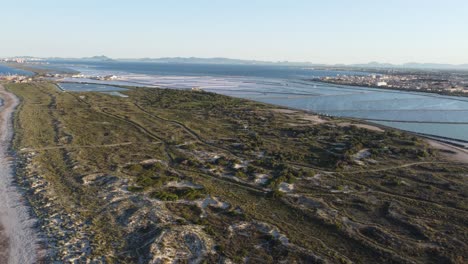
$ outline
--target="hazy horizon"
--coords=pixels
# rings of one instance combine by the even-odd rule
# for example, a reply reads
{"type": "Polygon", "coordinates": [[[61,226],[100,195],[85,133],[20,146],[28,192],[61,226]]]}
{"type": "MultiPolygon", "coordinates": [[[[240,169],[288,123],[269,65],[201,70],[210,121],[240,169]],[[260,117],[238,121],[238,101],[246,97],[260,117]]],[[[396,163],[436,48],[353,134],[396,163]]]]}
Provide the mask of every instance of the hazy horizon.
{"type": "Polygon", "coordinates": [[[444,63],[425,61],[411,61],[399,63],[394,63],[378,61],[373,61],[349,63],[316,63],[312,61],[270,61],[266,60],[244,59],[224,57],[194,57],[196,56],[185,57],[178,56],[170,57],[112,57],[101,54],[99,55],[94,55],[83,57],[76,57],[70,56],[66,57],[52,56],[51,57],[45,56],[38,56],[22,55],[8,56],[0,57],[5,59],[18,58],[25,58],[48,59],[71,59],[69,60],[78,59],[92,59],[98,57],[105,57],[109,59],[118,61],[121,60],[166,60],[174,59],[217,60],[215,59],[223,60],[227,60],[251,62],[277,63],[279,64],[283,63],[300,64],[320,65],[329,66],[338,66],[342,65],[346,66],[361,65],[373,65],[371,64],[387,65],[402,66],[410,64],[425,65],[439,65],[462,66],[468,66],[468,62],[466,63],[459,63],[455,64],[451,63],[444,63]]]}
{"type": "Polygon", "coordinates": [[[399,64],[410,63],[467,64],[468,60],[467,46],[468,2],[460,0],[439,1],[433,0],[428,1],[416,0],[411,2],[399,0],[388,3],[360,0],[351,3],[340,1],[314,2],[302,0],[293,2],[257,0],[231,3],[206,1],[167,3],[140,0],[138,4],[122,1],[104,1],[96,2],[88,0],[72,3],[53,0],[38,1],[26,0],[20,5],[13,1],[2,4],[4,20],[9,22],[4,28],[0,57],[23,56],[80,58],[104,54],[112,58],[157,58],[174,57],[227,58],[247,60],[305,62],[320,64],[360,64],[372,62],[399,64]]]}

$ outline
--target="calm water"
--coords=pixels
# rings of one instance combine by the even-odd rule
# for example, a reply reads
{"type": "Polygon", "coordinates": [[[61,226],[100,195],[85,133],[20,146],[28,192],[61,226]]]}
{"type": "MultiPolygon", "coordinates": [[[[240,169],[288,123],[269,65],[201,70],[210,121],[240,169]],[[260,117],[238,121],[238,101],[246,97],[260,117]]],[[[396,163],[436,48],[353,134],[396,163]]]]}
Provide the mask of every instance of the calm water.
{"type": "Polygon", "coordinates": [[[72,83],[59,83],[59,87],[64,90],[66,91],[85,92],[95,91],[98,92],[111,92],[126,91],[127,89],[119,87],[111,86],[112,85],[92,84],[72,83]]]}
{"type": "Polygon", "coordinates": [[[130,83],[143,85],[185,89],[198,87],[207,91],[300,109],[336,116],[359,118],[405,130],[468,141],[468,98],[444,96],[434,94],[394,91],[360,87],[354,87],[310,82],[303,79],[341,74],[350,74],[350,72],[343,72],[316,70],[298,67],[227,65],[162,64],[154,63],[122,63],[108,62],[81,64],[74,62],[68,62],[65,66],[90,75],[101,75],[114,74],[122,77],[118,82],[130,83]]]}
{"type": "Polygon", "coordinates": [[[463,140],[468,140],[468,98],[460,98],[421,93],[411,93],[383,90],[378,90],[370,88],[361,88],[341,86],[333,86],[316,83],[303,84],[295,82],[295,88],[288,88],[289,94],[277,94],[268,89],[263,88],[246,91],[218,91],[224,94],[246,98],[258,101],[302,109],[329,115],[364,119],[387,126],[415,132],[463,140]]]}
{"type": "Polygon", "coordinates": [[[367,75],[367,73],[357,72],[341,71],[311,70],[304,67],[280,66],[248,65],[233,65],[193,64],[134,62],[88,62],[84,63],[79,61],[74,61],[56,62],[50,61],[49,67],[62,64],[62,68],[78,70],[84,73],[91,73],[100,72],[106,74],[121,74],[129,73],[149,75],[176,76],[232,76],[253,77],[276,78],[294,78],[299,79],[304,78],[308,78],[312,76],[318,77],[331,76],[335,76],[339,74],[350,74],[367,75]]]}
{"type": "Polygon", "coordinates": [[[0,75],[16,75],[14,74],[23,75],[32,75],[32,73],[30,72],[17,69],[12,68],[7,66],[3,64],[0,64],[0,75]]]}

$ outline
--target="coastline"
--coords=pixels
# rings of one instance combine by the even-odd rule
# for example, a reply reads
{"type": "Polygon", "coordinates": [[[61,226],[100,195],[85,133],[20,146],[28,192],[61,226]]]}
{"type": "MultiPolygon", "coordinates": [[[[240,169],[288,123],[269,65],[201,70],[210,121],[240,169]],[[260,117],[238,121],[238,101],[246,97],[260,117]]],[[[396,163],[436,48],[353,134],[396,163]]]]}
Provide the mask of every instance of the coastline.
{"type": "MultiPolygon", "coordinates": [[[[361,123],[370,125],[381,128],[386,130],[390,129],[400,131],[414,135],[428,140],[435,141],[450,145],[454,147],[463,149],[468,150],[468,141],[460,139],[453,138],[434,135],[416,132],[399,128],[392,127],[382,124],[373,122],[374,120],[367,119],[363,119],[347,117],[339,117],[337,118],[346,119],[357,123],[361,123]]],[[[321,115],[318,113],[309,111],[309,113],[314,114],[321,115]]],[[[290,108],[293,109],[295,108],[290,108]]]]}
{"type": "MultiPolygon", "coordinates": [[[[404,123],[455,124],[465,124],[467,123],[453,122],[437,122],[415,121],[401,121],[378,119],[343,117],[335,116],[337,117],[352,120],[355,122],[365,123],[374,126],[388,129],[389,128],[406,132],[425,139],[431,142],[437,142],[442,143],[446,146],[448,145],[457,150],[466,150],[468,147],[468,142],[464,140],[460,139],[435,135],[407,130],[400,128],[387,126],[373,121],[399,122],[404,123]]],[[[428,96],[441,96],[460,97],[460,101],[467,101],[464,99],[468,98],[468,94],[460,93],[451,93],[436,91],[432,91],[413,89],[409,89],[394,87],[380,87],[368,85],[346,84],[337,83],[320,79],[304,79],[304,81],[335,85],[369,88],[373,88],[386,91],[404,92],[413,93],[420,95],[424,94],[428,96]]],[[[23,70],[28,70],[32,72],[36,75],[38,75],[44,72],[48,72],[50,70],[43,69],[42,71],[38,68],[21,67],[22,65],[17,64],[8,66],[23,70]]],[[[128,88],[128,86],[120,84],[112,83],[112,81],[97,81],[89,82],[85,81],[79,83],[88,84],[97,84],[128,88]]],[[[159,86],[142,83],[128,79],[123,81],[139,86],[137,87],[158,88],[159,86]]],[[[283,108],[288,108],[288,109],[305,111],[312,114],[321,115],[321,113],[298,108],[288,107],[284,105],[277,105],[283,108]]],[[[61,87],[59,82],[57,82],[57,86],[61,91],[67,91],[61,87]]],[[[177,87],[161,87],[159,88],[178,89],[177,87]]],[[[259,103],[260,101],[252,100],[259,103]]]]}
{"type": "Polygon", "coordinates": [[[9,154],[9,149],[13,135],[13,124],[12,126],[13,113],[19,103],[19,99],[13,94],[6,91],[4,87],[0,84],[0,95],[2,102],[0,116],[0,199],[2,202],[0,205],[0,223],[4,229],[4,237],[0,239],[1,245],[8,245],[7,254],[8,263],[19,263],[23,264],[34,263],[37,261],[36,251],[37,247],[37,237],[33,226],[36,222],[31,217],[29,208],[22,202],[24,198],[20,191],[15,185],[14,173],[15,169],[13,164],[14,158],[9,154]]]}
{"type": "MultiPolygon", "coordinates": [[[[426,139],[432,145],[440,147],[442,145],[434,143],[442,143],[444,149],[449,146],[451,148],[456,152],[462,151],[468,149],[468,141],[460,139],[453,138],[434,135],[417,132],[412,131],[394,127],[387,126],[373,121],[387,121],[391,122],[414,123],[423,123],[446,124],[464,124],[466,123],[454,122],[435,122],[413,121],[397,121],[391,120],[371,119],[334,116],[337,118],[348,120],[359,123],[366,124],[377,127],[385,129],[391,129],[400,131],[411,134],[426,139]]],[[[303,111],[307,113],[321,116],[323,114],[309,110],[305,110],[300,108],[289,107],[284,105],[274,105],[285,109],[289,109],[295,111],[303,111]]],[[[103,81],[98,83],[101,85],[106,85],[125,88],[128,88],[128,86],[110,83],[110,82],[103,81]]],[[[62,91],[67,91],[61,87],[59,83],[56,83],[57,87],[62,91]]],[[[418,94],[422,94],[426,92],[423,91],[410,91],[418,94]]],[[[262,102],[254,100],[243,98],[245,100],[256,102],[262,102]]],[[[174,87],[169,88],[164,86],[163,89],[178,89],[174,87]]],[[[149,87],[141,86],[137,87],[154,88],[159,88],[155,86],[149,87]]],[[[94,83],[82,82],[84,84],[96,84],[94,83]]],[[[378,88],[384,90],[391,91],[390,89],[378,88]]],[[[225,95],[230,97],[239,98],[229,95],[225,95]]],[[[468,162],[468,158],[466,158],[464,162],[468,162]]],[[[434,96],[436,95],[428,94],[428,96],[434,96]]],[[[213,92],[219,94],[224,94],[213,92]]],[[[403,89],[400,91],[404,91],[403,89]]]]}
{"type": "Polygon", "coordinates": [[[328,84],[337,85],[347,86],[358,87],[370,88],[384,90],[390,90],[397,91],[410,92],[423,93],[434,94],[444,96],[452,96],[456,97],[467,98],[468,97],[468,93],[456,93],[454,92],[436,91],[424,89],[409,89],[397,87],[380,86],[382,87],[371,85],[362,84],[348,83],[342,83],[330,81],[328,81],[320,79],[303,79],[306,81],[328,84]]]}
{"type": "MultiPolygon", "coordinates": [[[[224,210],[224,204],[230,204],[226,210],[237,210],[237,196],[230,198],[231,190],[244,195],[249,195],[246,204],[257,204],[259,197],[264,197],[266,185],[257,180],[257,174],[254,178],[246,179],[219,173],[205,174],[205,166],[203,162],[213,162],[207,160],[214,155],[224,155],[228,157],[240,156],[235,161],[242,165],[245,160],[257,159],[265,156],[261,153],[257,154],[255,147],[249,147],[252,152],[249,156],[245,150],[237,152],[231,143],[238,140],[230,141],[230,136],[239,136],[244,144],[250,141],[241,139],[245,130],[231,134],[227,130],[236,131],[235,127],[243,124],[234,123],[233,128],[229,127],[225,130],[202,121],[206,117],[202,114],[197,114],[198,124],[191,123],[193,119],[192,113],[200,113],[214,102],[218,102],[218,110],[211,113],[217,113],[215,121],[225,122],[225,117],[235,121],[241,114],[258,116],[251,124],[252,130],[268,140],[282,140],[270,142],[259,150],[272,151],[278,151],[273,145],[288,147],[289,140],[283,138],[282,134],[276,133],[271,136],[272,127],[278,131],[291,131],[295,133],[301,133],[305,131],[317,131],[318,135],[312,135],[307,138],[312,146],[318,146],[318,151],[322,149],[319,144],[333,144],[336,137],[346,139],[350,136],[364,139],[371,138],[369,142],[378,142],[382,139],[387,139],[384,144],[377,147],[383,149],[387,146],[397,150],[406,149],[407,142],[413,142],[415,151],[409,152],[403,159],[396,157],[390,152],[383,151],[375,155],[378,161],[369,160],[367,164],[368,168],[360,166],[358,162],[350,160],[349,170],[345,172],[347,179],[356,179],[360,182],[364,175],[374,176],[375,173],[392,176],[397,173],[402,175],[401,183],[375,177],[367,177],[366,181],[371,181],[377,178],[381,184],[365,183],[356,188],[352,195],[358,195],[364,199],[369,196],[369,192],[359,192],[371,186],[385,185],[399,191],[409,184],[412,191],[421,189],[421,198],[414,196],[412,201],[421,199],[422,203],[437,209],[445,200],[439,200],[441,195],[422,195],[426,193],[432,194],[434,192],[420,187],[420,181],[411,179],[413,172],[413,166],[417,178],[427,172],[428,166],[440,166],[440,168],[458,168],[459,163],[451,162],[442,157],[438,160],[431,156],[421,158],[419,150],[425,150],[428,145],[422,140],[413,140],[410,136],[398,133],[388,135],[383,133],[381,138],[377,133],[371,133],[367,137],[365,131],[351,128],[352,122],[348,119],[331,119],[317,117],[315,113],[305,117],[306,111],[296,109],[289,111],[275,105],[267,104],[263,107],[259,107],[255,102],[251,104],[246,100],[239,101],[233,97],[222,96],[213,94],[171,90],[167,89],[159,89],[155,92],[148,89],[135,89],[129,94],[134,100],[122,100],[112,97],[106,97],[110,101],[102,100],[102,95],[95,93],[88,93],[82,97],[76,93],[62,93],[51,83],[43,84],[41,90],[35,85],[13,85],[8,87],[11,91],[24,100],[17,118],[22,125],[24,133],[20,134],[31,139],[36,138],[36,128],[41,127],[49,129],[47,133],[49,140],[45,144],[31,145],[37,147],[60,147],[59,155],[52,156],[51,152],[41,151],[41,149],[26,149],[29,145],[25,144],[14,145],[20,149],[24,149],[29,153],[36,152],[30,156],[37,155],[35,160],[29,158],[37,165],[31,166],[32,170],[27,171],[31,177],[25,176],[33,183],[28,194],[35,195],[38,201],[54,201],[58,195],[65,197],[72,192],[81,194],[77,200],[90,199],[85,205],[92,205],[93,207],[76,207],[77,202],[72,200],[65,203],[35,203],[33,198],[29,200],[38,213],[41,228],[47,236],[47,240],[52,252],[48,257],[47,261],[69,261],[83,263],[87,261],[92,262],[104,261],[106,257],[113,258],[118,258],[139,259],[146,257],[154,261],[173,257],[159,249],[165,247],[177,252],[186,252],[175,244],[183,232],[193,235],[201,249],[195,252],[196,256],[205,257],[207,253],[203,248],[212,248],[213,243],[225,243],[215,234],[224,234],[227,227],[219,227],[210,234],[205,234],[201,226],[211,227],[221,223],[231,223],[235,226],[238,220],[244,221],[238,215],[218,221],[201,225],[193,222],[189,216],[179,216],[180,207],[171,207],[175,202],[158,197],[151,197],[153,190],[165,190],[168,194],[173,186],[186,186],[187,180],[183,173],[188,171],[192,173],[190,177],[198,177],[188,182],[195,184],[189,186],[212,186],[214,178],[217,187],[222,184],[223,188],[200,187],[207,188],[207,195],[214,197],[209,200],[197,199],[193,202],[184,197],[176,198],[182,203],[192,203],[193,208],[207,209],[202,206],[204,202],[212,200],[221,205],[216,207],[214,214],[220,215],[218,210],[224,210]],[[146,193],[132,188],[142,188],[139,183],[118,174],[107,165],[114,164],[123,169],[127,174],[142,178],[141,174],[134,174],[133,170],[127,170],[128,164],[137,164],[142,166],[149,162],[156,162],[178,173],[179,169],[181,178],[171,178],[161,184],[165,188],[148,186],[146,193]],[[55,186],[41,184],[45,182],[40,177],[46,174],[37,169],[52,162],[59,165],[66,164],[68,155],[74,157],[74,165],[85,166],[87,167],[74,167],[76,175],[80,175],[81,178],[73,188],[67,189],[60,187],[60,182],[51,181],[60,192],[47,192],[55,186]],[[170,164],[171,152],[160,151],[147,142],[154,142],[160,144],[154,137],[161,137],[160,142],[167,143],[178,130],[187,136],[173,143],[176,146],[181,146],[179,151],[187,151],[181,155],[176,151],[175,158],[182,157],[186,159],[192,157],[185,154],[191,151],[193,157],[202,157],[199,164],[191,165],[174,165],[170,164]],[[191,110],[190,115],[185,116],[180,114],[187,112],[187,107],[181,104],[177,110],[167,109],[163,103],[159,106],[147,105],[143,107],[138,104],[147,98],[166,98],[165,102],[173,102],[179,98],[183,98],[187,104],[197,98],[205,104],[191,110]],[[63,114],[55,114],[48,111],[43,115],[44,119],[40,119],[32,115],[23,115],[27,113],[33,113],[37,105],[47,105],[49,109],[55,109],[57,105],[52,102],[53,98],[57,98],[64,110],[63,114]],[[118,126],[123,131],[135,131],[128,135],[119,135],[108,141],[102,132],[108,129],[106,124],[120,122],[127,119],[118,126]],[[135,142],[141,142],[143,145],[129,144],[122,148],[113,146],[112,152],[117,153],[118,160],[110,161],[98,157],[107,157],[109,151],[107,143],[128,142],[128,138],[136,138],[135,142]],[[59,135],[72,135],[74,140],[57,145],[53,139],[59,135]],[[47,120],[58,120],[60,131],[56,132],[48,124],[47,120]],[[264,126],[262,120],[267,120],[273,117],[280,128],[274,126],[264,126]],[[302,129],[303,126],[325,123],[330,122],[327,126],[317,126],[317,130],[302,129]],[[190,144],[196,143],[203,146],[198,149],[192,149],[183,147],[186,142],[190,144]],[[91,124],[87,121],[97,121],[105,126],[88,125],[86,129],[81,129],[82,124],[91,124]],[[145,154],[129,160],[126,154],[140,152],[145,154]],[[93,116],[101,116],[108,111],[116,115],[105,115],[104,119],[94,120],[93,116]],[[114,241],[118,243],[129,241],[131,246],[114,246],[114,241]],[[41,94],[50,94],[50,97],[37,101],[41,94]],[[98,131],[96,139],[88,139],[88,134],[93,134],[98,131]],[[177,219],[189,219],[182,225],[178,225],[177,219]],[[53,160],[42,160],[38,158],[45,156],[51,156],[53,160]],[[161,226],[167,227],[166,232],[157,232],[161,226]],[[85,105],[96,105],[95,109],[88,109],[85,105]],[[86,138],[86,145],[76,144],[81,141],[86,138]],[[82,107],[77,107],[76,102],[83,103],[82,107]],[[140,253],[142,248],[146,250],[144,255],[140,253]],[[164,114],[163,118],[159,117],[160,111],[164,114]],[[158,124],[160,128],[155,128],[152,124],[158,124]],[[203,174],[198,175],[197,170],[201,170],[203,174]],[[104,212],[106,216],[104,219],[100,218],[104,212]],[[124,120],[124,115],[132,115],[124,120]],[[208,128],[204,131],[200,124],[208,128]],[[329,133],[339,132],[338,136],[329,133]],[[327,140],[331,140],[317,143],[318,140],[327,140]],[[245,107],[239,107],[243,101],[245,107]],[[226,111],[234,111],[233,115],[226,111]],[[339,127],[349,127],[344,130],[339,127]],[[99,153],[97,159],[94,153],[99,153]],[[129,211],[128,208],[138,208],[129,211]],[[100,163],[94,164],[95,159],[100,163]],[[226,105],[232,109],[225,109],[226,105]],[[145,118],[152,118],[145,122],[145,118]],[[225,193],[225,188],[230,191],[225,193]],[[197,136],[203,133],[203,137],[197,136]],[[433,202],[427,203],[428,199],[433,202]],[[88,216],[87,212],[91,212],[88,216]]],[[[330,193],[330,197],[337,197],[340,184],[335,187],[336,177],[341,177],[342,170],[330,168],[326,165],[308,162],[300,156],[291,156],[285,164],[294,170],[306,169],[310,174],[297,179],[311,188],[321,188],[325,192],[330,193]],[[319,185],[314,184],[320,179],[319,185]],[[316,176],[321,174],[327,176],[316,176]]],[[[293,229],[279,225],[279,230],[286,234],[283,238],[290,239],[292,246],[303,246],[303,237],[293,229]]],[[[349,253],[345,251],[339,254],[354,259],[356,240],[343,235],[342,245],[350,245],[349,253]]],[[[316,228],[321,233],[323,228],[313,223],[298,221],[293,216],[290,220],[298,226],[309,228],[306,232],[315,232],[316,228]]],[[[299,184],[291,185],[285,183],[287,190],[281,187],[278,192],[284,190],[283,199],[296,196],[293,192],[294,186],[298,186],[297,195],[304,195],[299,184]]],[[[288,208],[278,209],[277,204],[264,203],[268,217],[274,212],[283,212],[286,216],[291,214],[288,208]]],[[[336,216],[324,216],[316,215],[325,221],[336,221],[341,224],[346,213],[336,216]]],[[[67,182],[77,181],[74,175],[52,172],[53,179],[61,179],[69,177],[67,182]]],[[[256,208],[245,206],[239,210],[252,210],[246,212],[260,219],[260,223],[264,223],[266,219],[256,213],[256,208]]],[[[406,194],[394,193],[391,198],[402,196],[401,204],[410,208],[416,208],[412,203],[408,203],[406,194]]],[[[382,201],[387,201],[388,195],[378,190],[371,193],[375,197],[381,197],[382,201]]],[[[397,239],[402,242],[413,241],[413,236],[409,237],[410,240],[403,236],[396,236],[390,239],[397,239]]],[[[210,219],[210,209],[203,211],[197,209],[194,213],[194,217],[199,217],[199,212],[208,212],[206,219],[210,219]]],[[[454,181],[450,181],[448,187],[454,187],[446,191],[447,193],[457,191],[454,181]]],[[[449,213],[462,207],[457,204],[449,205],[449,213]]],[[[362,145],[354,148],[352,153],[363,153],[362,145]]],[[[327,258],[326,252],[319,250],[316,256],[327,258]]],[[[374,131],[385,132],[369,125],[364,128],[374,131]]],[[[296,144],[302,149],[303,141],[297,140],[296,144]]],[[[408,253],[403,251],[404,257],[411,257],[412,251],[408,253]]],[[[393,259],[400,258],[399,254],[387,256],[393,259]]],[[[347,234],[340,231],[333,231],[334,235],[347,234]]],[[[350,185],[343,185],[342,189],[347,192],[350,185]]],[[[271,232],[270,227],[260,227],[267,232],[271,232]]],[[[294,152],[290,152],[284,156],[289,157],[290,153],[300,153],[293,148],[294,152]]],[[[376,248],[368,248],[374,252],[381,254],[376,248]]],[[[361,127],[362,120],[358,120],[356,126],[361,127]]],[[[253,224],[251,230],[261,230],[253,224]]],[[[222,165],[209,165],[224,169],[222,165]]],[[[213,251],[214,256],[218,256],[219,251],[213,251]]],[[[344,222],[342,226],[346,226],[350,222],[344,222]]],[[[332,241],[328,241],[330,245],[335,245],[332,241]]],[[[330,237],[323,234],[323,239],[330,237]]],[[[451,176],[448,172],[440,172],[451,176]]],[[[411,216],[405,215],[397,219],[411,216]]],[[[258,241],[248,243],[259,244],[258,241]]],[[[270,175],[276,173],[267,171],[270,175]]],[[[276,223],[274,218],[270,223],[276,223]]],[[[450,200],[449,193],[446,198],[450,200]]],[[[191,247],[192,242],[187,242],[191,247]]],[[[422,249],[420,254],[425,254],[422,249]]],[[[241,232],[247,232],[243,228],[241,232]]],[[[393,250],[392,245],[388,249],[393,250]]],[[[343,192],[343,196],[348,194],[343,192]]],[[[28,156],[25,156],[27,162],[28,156]]],[[[392,189],[386,189],[393,192],[392,189]]],[[[345,203],[343,206],[348,207],[345,203]]],[[[440,173],[437,169],[436,173],[440,173]]],[[[374,262],[370,260],[366,262],[374,262]]]]}
{"type": "MultiPolygon", "coordinates": [[[[443,152],[443,156],[449,160],[466,164],[468,164],[468,142],[463,140],[427,134],[410,131],[398,128],[396,128],[377,123],[372,122],[372,120],[355,118],[347,117],[337,117],[333,116],[333,118],[340,119],[344,121],[349,121],[353,125],[363,125],[367,126],[372,127],[386,131],[390,130],[394,130],[413,135],[420,138],[424,140],[432,147],[439,151],[443,152]]],[[[320,117],[325,115],[315,112],[286,106],[276,105],[282,109],[295,112],[302,112],[306,114],[315,115],[320,117]]],[[[247,99],[243,99],[248,101],[257,102],[253,100],[247,99]]]]}
{"type": "Polygon", "coordinates": [[[363,119],[350,119],[356,122],[371,125],[386,130],[390,129],[395,130],[414,135],[425,140],[430,146],[442,152],[444,157],[450,160],[457,162],[468,164],[468,142],[462,140],[420,133],[410,131],[391,127],[376,123],[363,119]]]}

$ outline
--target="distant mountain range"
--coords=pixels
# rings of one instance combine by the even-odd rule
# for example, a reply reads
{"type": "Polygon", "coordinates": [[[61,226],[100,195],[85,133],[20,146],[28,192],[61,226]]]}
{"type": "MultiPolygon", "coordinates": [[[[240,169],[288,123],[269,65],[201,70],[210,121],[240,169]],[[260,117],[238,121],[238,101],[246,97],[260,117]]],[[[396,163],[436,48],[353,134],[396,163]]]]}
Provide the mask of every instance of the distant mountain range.
{"type": "Polygon", "coordinates": [[[278,65],[301,66],[308,66],[319,65],[308,62],[295,62],[281,61],[275,62],[269,61],[249,60],[235,59],[216,57],[218,58],[208,58],[186,57],[166,57],[164,58],[152,58],[130,59],[116,59],[119,61],[136,61],[147,62],[170,63],[183,63],[206,64],[232,64],[237,65],[235,64],[242,65],[278,65]]]}
{"type": "MultiPolygon", "coordinates": [[[[102,55],[100,56],[87,57],[79,58],[68,58],[56,57],[42,58],[43,60],[60,61],[68,61],[73,60],[73,61],[77,60],[84,61],[114,61],[114,59],[112,59],[106,56],[102,55]]],[[[26,57],[25,57],[23,58],[28,58],[26,57]]]]}
{"type": "MultiPolygon", "coordinates": [[[[374,68],[394,68],[425,69],[457,69],[468,70],[468,64],[453,65],[453,64],[422,63],[413,62],[402,64],[396,64],[373,62],[362,64],[320,64],[309,62],[300,62],[278,61],[274,62],[270,61],[248,60],[224,58],[220,57],[214,58],[181,57],[180,57],[168,57],[164,58],[151,58],[129,59],[115,59],[115,61],[153,62],[162,63],[182,63],[205,64],[226,64],[249,65],[272,65],[293,66],[316,67],[351,67],[374,68]]],[[[93,60],[110,61],[114,60],[104,56],[96,56],[89,58],[82,58],[86,60],[93,60]]]]}
{"type": "Polygon", "coordinates": [[[222,64],[245,65],[269,65],[292,66],[315,67],[349,67],[370,68],[389,69],[393,68],[402,69],[427,69],[468,70],[468,64],[449,64],[427,63],[423,63],[411,62],[403,64],[394,64],[388,63],[372,62],[361,64],[320,64],[309,62],[298,62],[280,61],[274,62],[270,61],[248,60],[224,58],[220,57],[212,58],[184,57],[147,58],[123,59],[113,59],[103,55],[98,56],[79,58],[62,58],[58,57],[44,58],[40,58],[28,56],[16,57],[14,58],[21,58],[29,60],[36,60],[38,59],[56,61],[69,61],[71,60],[76,61],[109,62],[115,61],[138,62],[171,63],[203,64],[222,64]]]}

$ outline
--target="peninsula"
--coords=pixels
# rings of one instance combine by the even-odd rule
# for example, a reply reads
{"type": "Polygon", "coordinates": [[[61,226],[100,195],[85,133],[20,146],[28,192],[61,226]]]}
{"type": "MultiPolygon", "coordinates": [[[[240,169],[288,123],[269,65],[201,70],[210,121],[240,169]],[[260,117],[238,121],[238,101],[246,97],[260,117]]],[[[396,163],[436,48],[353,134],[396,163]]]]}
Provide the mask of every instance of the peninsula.
{"type": "Polygon", "coordinates": [[[214,262],[227,263],[257,262],[266,263],[290,262],[307,263],[436,263],[445,262],[462,263],[467,259],[466,228],[463,224],[467,218],[467,154],[465,150],[441,143],[434,142],[400,131],[345,119],[327,117],[197,90],[181,90],[128,87],[117,96],[110,93],[61,91],[54,82],[33,79],[30,83],[4,83],[5,88],[21,100],[15,116],[13,149],[17,155],[15,177],[17,184],[26,190],[24,194],[38,222],[35,229],[44,237],[45,261],[116,263],[214,262]]]}

